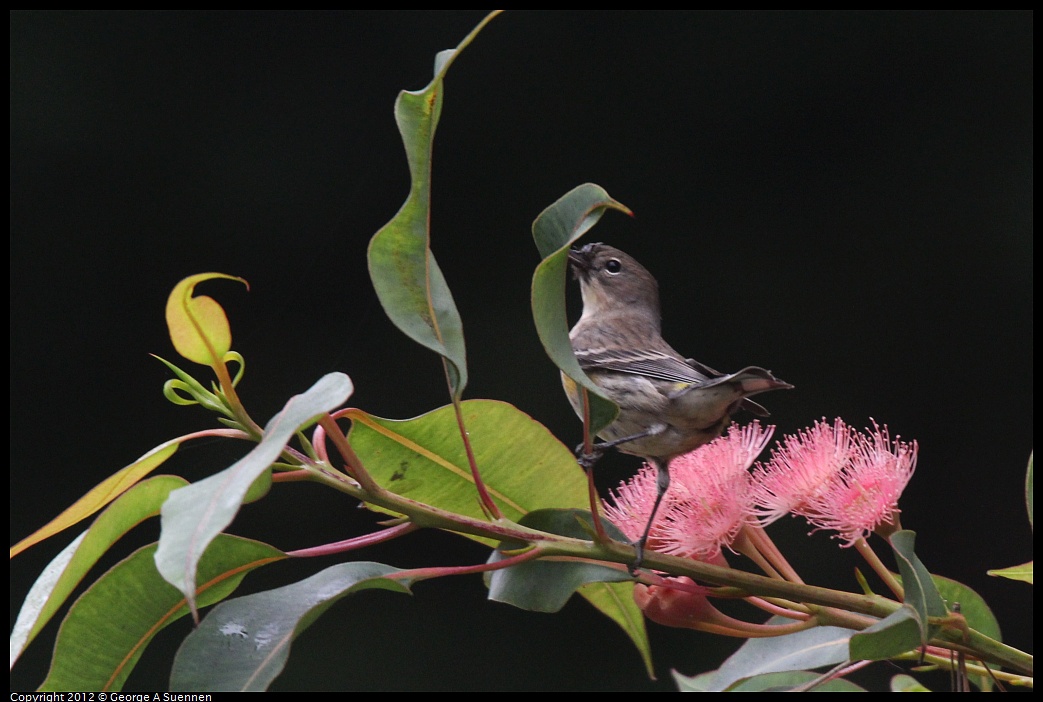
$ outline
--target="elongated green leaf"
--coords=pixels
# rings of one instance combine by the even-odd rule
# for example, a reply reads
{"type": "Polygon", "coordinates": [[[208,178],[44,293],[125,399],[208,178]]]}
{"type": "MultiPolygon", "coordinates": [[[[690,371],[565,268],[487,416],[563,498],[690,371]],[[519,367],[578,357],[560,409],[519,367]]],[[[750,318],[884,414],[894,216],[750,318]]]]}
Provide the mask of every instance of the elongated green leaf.
{"type": "Polygon", "coordinates": [[[395,217],[372,237],[368,251],[368,265],[373,285],[386,314],[397,327],[413,340],[441,355],[447,361],[447,373],[454,400],[460,398],[467,382],[466,357],[462,321],[448,286],[430,248],[430,211],[431,165],[434,136],[442,109],[444,76],[452,62],[495,14],[490,15],[454,50],[440,52],[436,57],[434,80],[420,91],[401,91],[395,103],[395,118],[404,144],[411,177],[410,193],[395,217]]]}
{"type": "Polygon", "coordinates": [[[925,644],[932,634],[927,617],[941,617],[947,613],[946,607],[936,587],[931,574],[915,554],[915,532],[904,530],[892,534],[889,540],[896,558],[905,592],[904,602],[915,611],[920,628],[921,644],[925,644]]]}
{"type": "Polygon", "coordinates": [[[92,515],[107,505],[164,462],[178,450],[181,439],[175,439],[156,447],[137,460],[101,482],[45,526],[19,542],[9,550],[12,558],[31,546],[52,536],[92,515]]]}
{"type": "MultiPolygon", "coordinates": [[[[589,505],[586,480],[572,453],[543,426],[510,404],[491,400],[468,400],[460,405],[483,481],[506,517],[516,521],[529,511],[545,508],[582,508],[589,505]]],[[[446,510],[476,518],[485,518],[477,501],[473,480],[452,407],[446,406],[410,420],[382,419],[354,409],[347,415],[352,421],[349,440],[366,468],[378,483],[396,493],[446,510]]]]}
{"type": "Polygon", "coordinates": [[[255,481],[279,456],[294,433],[321,413],[328,412],[342,404],[352,393],[352,382],[343,373],[331,373],[322,378],[306,392],[291,398],[285,406],[266,426],[262,439],[245,457],[224,471],[172,493],[162,508],[162,531],[156,555],[156,566],[166,580],[183,592],[194,611],[194,594],[197,581],[196,570],[200,558],[212,540],[231,523],[255,481]]]}
{"type": "Polygon", "coordinates": [[[883,660],[915,649],[920,645],[921,627],[917,611],[908,604],[904,604],[900,609],[851,637],[850,648],[850,656],[852,660],[883,660]]]}
{"type": "Polygon", "coordinates": [[[21,653],[31,642],[86,574],[118,539],[142,521],[158,514],[161,506],[171,491],[188,484],[184,479],[174,476],[157,476],[138,484],[116,499],[95,521],[88,530],[82,533],[47,566],[30,590],[20,611],[10,638],[11,662],[12,667],[21,653]]]}
{"type": "Polygon", "coordinates": [[[273,590],[230,600],[216,607],[184,641],[175,659],[171,680],[172,691],[208,692],[215,691],[264,691],[284,668],[293,640],[333,604],[347,595],[363,589],[377,588],[408,593],[408,581],[388,579],[384,577],[400,571],[393,567],[371,562],[354,562],[335,565],[300,582],[273,590]]]}
{"type": "MultiPolygon", "coordinates": [[[[722,664],[718,670],[691,678],[675,675],[679,682],[707,691],[723,691],[740,680],[769,673],[806,670],[838,664],[848,660],[848,642],[854,632],[840,627],[822,626],[779,637],[750,639],[722,664]]],[[[774,617],[771,622],[776,623],[783,620],[774,617]]]]}
{"type": "Polygon", "coordinates": [[[171,292],[166,307],[166,319],[171,340],[177,352],[188,360],[213,367],[219,363],[231,347],[231,333],[229,323],[222,307],[214,299],[207,296],[193,296],[195,285],[213,279],[237,280],[248,286],[242,278],[220,273],[205,273],[191,276],[180,281],[171,292]]]}
{"type": "Polygon", "coordinates": [[[1034,562],[1031,561],[1024,564],[1001,569],[995,569],[987,571],[989,575],[1022,581],[1030,584],[1034,584],[1033,572],[1034,574],[1034,562]]]}
{"type": "Polygon", "coordinates": [[[531,295],[533,315],[539,337],[549,357],[562,372],[587,390],[590,404],[591,432],[594,436],[612,422],[618,413],[618,407],[600,394],[599,390],[580,368],[571,347],[565,304],[565,291],[568,248],[596,223],[607,209],[615,209],[629,214],[630,210],[612,198],[599,186],[589,183],[576,187],[542,212],[533,223],[533,236],[540,254],[543,259],[534,272],[531,295]]]}
{"type": "MultiPolygon", "coordinates": [[[[40,691],[119,691],[145,648],[157,632],[189,612],[184,596],[161,578],[153,562],[156,544],[140,549],[106,573],[75,602],[63,622],[58,635],[51,667],[40,691]]],[[[204,606],[220,601],[234,591],[246,573],[255,568],[286,557],[281,552],[263,543],[220,534],[200,561],[198,570],[202,584],[196,594],[198,605],[204,606]]]]}

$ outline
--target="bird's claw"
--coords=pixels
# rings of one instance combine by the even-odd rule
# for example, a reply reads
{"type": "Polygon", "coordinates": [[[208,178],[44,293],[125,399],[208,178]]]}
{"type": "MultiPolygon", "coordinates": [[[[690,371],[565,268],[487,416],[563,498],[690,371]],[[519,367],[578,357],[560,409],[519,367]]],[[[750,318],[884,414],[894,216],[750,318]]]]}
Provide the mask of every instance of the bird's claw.
{"type": "Polygon", "coordinates": [[[603,450],[599,450],[595,445],[589,453],[585,451],[585,445],[581,443],[576,447],[575,452],[578,464],[585,470],[590,470],[599,461],[603,454],[603,450]]]}

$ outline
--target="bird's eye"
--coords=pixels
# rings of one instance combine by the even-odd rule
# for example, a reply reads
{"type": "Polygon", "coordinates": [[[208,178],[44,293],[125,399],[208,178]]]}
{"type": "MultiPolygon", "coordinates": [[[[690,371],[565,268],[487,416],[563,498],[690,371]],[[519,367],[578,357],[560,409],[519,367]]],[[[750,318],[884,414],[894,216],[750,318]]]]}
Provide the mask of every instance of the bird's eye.
{"type": "Polygon", "coordinates": [[[622,270],[622,266],[621,262],[617,259],[611,259],[606,262],[605,266],[605,270],[609,273],[613,275],[619,274],[622,270]]]}

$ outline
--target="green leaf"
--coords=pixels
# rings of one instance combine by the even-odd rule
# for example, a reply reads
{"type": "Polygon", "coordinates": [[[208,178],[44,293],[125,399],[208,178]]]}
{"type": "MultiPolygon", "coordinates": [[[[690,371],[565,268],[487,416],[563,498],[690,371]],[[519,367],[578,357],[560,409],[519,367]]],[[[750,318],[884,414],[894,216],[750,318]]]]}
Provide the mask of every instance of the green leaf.
{"type": "Polygon", "coordinates": [[[296,431],[320,414],[340,406],[350,395],[353,389],[350,379],[342,373],[331,373],[322,378],[306,392],[290,399],[282,410],[266,425],[261,441],[242,459],[224,471],[172,493],[162,508],[162,530],[156,556],[156,566],[165,579],[184,593],[194,611],[194,594],[197,581],[196,571],[197,563],[212,540],[231,523],[256,480],[279,456],[296,431]]]}
{"type": "Polygon", "coordinates": [[[986,571],[989,575],[1027,582],[1033,584],[1033,562],[1027,562],[1027,563],[1002,569],[997,569],[986,571]]]}
{"type": "MultiPolygon", "coordinates": [[[[813,686],[805,690],[804,687],[823,676],[812,671],[789,671],[764,674],[742,679],[727,688],[727,692],[785,692],[797,690],[812,692],[865,692],[865,689],[847,680],[841,679],[833,679],[813,686]]],[[[679,691],[699,691],[681,687],[679,691]]]]}
{"type": "MultiPolygon", "coordinates": [[[[483,481],[507,518],[516,521],[530,511],[545,508],[581,508],[589,505],[586,478],[571,452],[542,425],[510,404],[491,400],[469,400],[461,403],[461,410],[483,481]]],[[[477,500],[472,476],[452,406],[446,406],[409,420],[383,419],[355,409],[344,415],[353,421],[348,440],[368,472],[382,486],[395,493],[445,510],[475,518],[486,519],[477,500]]],[[[492,546],[495,542],[477,537],[470,537],[492,546]]]]}
{"type": "MultiPolygon", "coordinates": [[[[854,631],[832,626],[821,626],[778,637],[750,639],[722,664],[718,670],[690,678],[675,674],[679,686],[684,685],[706,691],[723,691],[738,681],[763,674],[790,671],[798,671],[836,665],[848,660],[848,643],[854,631]]],[[[771,623],[786,621],[779,618],[772,618],[771,623]]]]}
{"type": "Polygon", "coordinates": [[[395,118],[404,143],[411,176],[410,194],[394,218],[373,236],[368,249],[368,262],[371,279],[381,304],[391,321],[411,339],[443,356],[448,363],[451,390],[455,399],[460,397],[467,381],[466,358],[462,322],[451,293],[430,248],[430,211],[431,161],[434,136],[442,108],[443,94],[443,77],[454,52],[442,52],[436,57],[436,77],[426,88],[415,92],[401,91],[395,104],[395,118]]]}
{"type": "Polygon", "coordinates": [[[227,601],[216,607],[184,641],[175,658],[171,679],[171,690],[196,692],[227,691],[264,691],[284,668],[293,640],[333,604],[347,595],[361,590],[375,588],[408,593],[408,582],[383,577],[401,571],[393,567],[371,562],[354,562],[335,565],[295,584],[227,601]]]}
{"type": "Polygon", "coordinates": [[[19,542],[9,550],[12,558],[31,546],[43,541],[99,511],[163,463],[176,452],[182,439],[175,439],[156,447],[137,460],[101,482],[45,526],[19,542]]]}
{"type": "MultiPolygon", "coordinates": [[[[568,509],[590,508],[586,476],[577,464],[574,455],[542,425],[510,404],[491,400],[467,400],[460,405],[483,481],[507,518],[518,522],[531,511],[551,508],[568,509]]],[[[371,476],[382,486],[402,496],[455,513],[486,520],[477,500],[474,485],[452,406],[446,406],[410,420],[387,420],[353,409],[344,415],[353,421],[348,440],[371,476]]],[[[650,667],[648,642],[643,616],[632,601],[632,583],[588,585],[580,593],[621,627],[634,642],[650,667]]],[[[497,545],[489,539],[463,534],[490,546],[497,545]]]]}
{"type": "MultiPolygon", "coordinates": [[[[154,561],[156,543],[142,548],[115,566],[90,587],[71,607],[59,630],[51,667],[40,691],[119,691],[146,647],[158,631],[188,613],[186,599],[159,576],[154,561]]],[[[219,535],[201,559],[198,570],[202,584],[195,594],[199,607],[212,604],[228,596],[250,570],[285,557],[281,552],[266,544],[227,535],[219,535]]]]}
{"type": "Polygon", "coordinates": [[[850,660],[883,660],[915,649],[921,645],[921,625],[917,611],[908,604],[904,604],[900,609],[851,637],[850,652],[850,660]]]}
{"type": "Polygon", "coordinates": [[[596,386],[580,368],[571,347],[565,304],[565,292],[568,248],[596,223],[607,209],[615,209],[630,214],[630,210],[612,198],[599,186],[588,183],[575,188],[543,211],[533,223],[533,236],[540,254],[543,259],[534,272],[531,295],[532,311],[538,334],[547,354],[560,371],[587,390],[590,404],[591,434],[596,435],[613,421],[618,413],[618,407],[602,395],[596,386]]]}
{"type": "Polygon", "coordinates": [[[970,627],[987,636],[998,641],[1002,641],[1002,635],[998,621],[984,599],[979,594],[969,587],[957,581],[942,576],[932,575],[932,579],[941,596],[952,610],[955,603],[959,603],[961,612],[970,627]]]}
{"type": "Polygon", "coordinates": [[[116,499],[94,522],[89,529],[81,534],[48,564],[31,588],[19,613],[10,638],[11,662],[12,667],[21,653],[47,623],[87,573],[117,540],[145,519],[157,515],[163,502],[172,490],[185,486],[188,482],[177,476],[157,476],[138,484],[116,499]]]}
{"type": "Polygon", "coordinates": [[[928,622],[928,617],[941,617],[947,615],[947,609],[935,585],[931,574],[915,554],[915,532],[904,530],[893,533],[889,540],[896,558],[905,592],[905,604],[910,605],[915,612],[920,629],[920,643],[925,644],[932,635],[928,622]]]}
{"type": "MultiPolygon", "coordinates": [[[[587,583],[632,581],[632,577],[625,570],[589,562],[535,560],[492,572],[488,576],[489,599],[510,604],[525,610],[550,613],[559,612],[576,590],[587,583]]],[[[580,518],[590,525],[590,513],[579,510],[540,510],[528,514],[520,521],[523,525],[546,532],[587,539],[590,532],[581,525],[580,518]]],[[[505,542],[490,556],[489,563],[501,562],[505,557],[501,550],[517,549],[521,544],[505,542]]],[[[605,526],[613,539],[627,541],[625,537],[612,525],[606,522],[605,526]]]]}
{"type": "Polygon", "coordinates": [[[223,308],[214,299],[207,296],[193,297],[195,285],[213,279],[237,280],[248,286],[243,278],[220,273],[205,273],[191,276],[180,281],[171,292],[166,307],[166,319],[171,340],[177,352],[185,358],[197,363],[213,367],[221,363],[224,356],[231,348],[231,330],[223,308]]]}

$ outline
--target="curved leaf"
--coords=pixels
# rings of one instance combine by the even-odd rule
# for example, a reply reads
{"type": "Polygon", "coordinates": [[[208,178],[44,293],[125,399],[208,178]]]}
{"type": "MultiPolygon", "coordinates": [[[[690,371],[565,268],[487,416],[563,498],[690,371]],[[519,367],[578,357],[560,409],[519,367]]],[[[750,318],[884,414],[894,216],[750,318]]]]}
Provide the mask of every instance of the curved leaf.
{"type": "MultiPolygon", "coordinates": [[[[785,692],[798,690],[813,692],[865,692],[865,689],[847,680],[841,679],[833,679],[814,686],[807,690],[802,688],[822,676],[817,673],[806,671],[789,671],[758,675],[738,681],[727,688],[728,692],[785,692]]],[[[706,691],[692,687],[690,682],[682,686],[682,680],[678,680],[680,691],[706,691]]]]}
{"type": "Polygon", "coordinates": [[[255,481],[279,456],[296,431],[318,415],[340,406],[350,395],[353,389],[350,379],[342,373],[332,373],[323,377],[305,393],[292,397],[281,411],[273,417],[265,428],[261,441],[243,458],[224,471],[172,493],[162,508],[162,530],[156,556],[156,566],[166,580],[184,593],[193,611],[197,563],[212,540],[231,523],[255,481]]]}
{"type": "Polygon", "coordinates": [[[850,644],[850,660],[883,660],[915,649],[921,645],[921,633],[922,627],[916,609],[908,604],[904,605],[888,616],[852,636],[850,644]]]}
{"type": "Polygon", "coordinates": [[[164,462],[177,451],[182,438],[178,438],[167,442],[153,449],[134,462],[101,482],[45,526],[19,542],[9,550],[11,559],[28,548],[58,533],[90,516],[107,505],[164,462]]]}
{"type": "Polygon", "coordinates": [[[588,183],[575,188],[543,211],[533,223],[533,237],[543,259],[534,272],[532,284],[531,299],[534,321],[541,341],[548,355],[561,372],[588,390],[591,421],[590,431],[593,436],[613,421],[618,413],[618,407],[602,395],[596,386],[579,367],[571,347],[565,304],[565,291],[568,248],[597,222],[607,209],[614,209],[631,214],[630,210],[610,197],[600,186],[588,183]]]}
{"type": "Polygon", "coordinates": [[[172,490],[188,485],[186,480],[175,476],[157,476],[138,484],[116,499],[95,521],[92,525],[51,561],[31,588],[19,613],[10,638],[11,666],[63,603],[86,574],[118,539],[147,518],[157,515],[163,502],[172,490]]]}
{"type": "Polygon", "coordinates": [[[219,278],[239,281],[248,286],[243,278],[220,273],[205,273],[191,276],[180,281],[175,287],[168,298],[166,309],[166,319],[171,340],[178,353],[188,360],[212,367],[221,363],[223,356],[231,349],[231,330],[223,308],[213,299],[207,296],[193,297],[194,286],[204,281],[219,278]]]}
{"type": "MultiPolygon", "coordinates": [[[[510,604],[526,610],[551,613],[559,611],[579,588],[587,583],[630,582],[633,578],[625,570],[591,562],[535,560],[492,572],[488,576],[489,599],[510,604]]],[[[579,520],[590,522],[590,513],[579,510],[541,510],[527,514],[520,522],[524,525],[547,532],[587,539],[590,533],[579,520]]],[[[495,563],[504,559],[502,551],[517,548],[520,544],[504,543],[492,553],[488,562],[495,563]]],[[[611,537],[625,542],[627,538],[611,524],[604,524],[611,537]]]]}
{"type": "MultiPolygon", "coordinates": [[[[65,618],[59,631],[50,670],[40,691],[119,691],[145,648],[157,632],[189,612],[186,599],[159,576],[154,563],[155,543],[140,549],[106,573],[76,601],[65,618]]],[[[286,557],[281,552],[263,543],[221,534],[200,561],[198,570],[202,584],[195,594],[200,607],[211,604],[229,596],[250,570],[286,557]]]]}
{"type": "Polygon", "coordinates": [[[395,217],[372,237],[367,253],[370,276],[378,297],[389,319],[411,339],[441,355],[446,361],[447,375],[454,400],[460,398],[467,382],[466,357],[462,321],[448,286],[430,248],[430,208],[431,164],[434,136],[442,108],[444,76],[455,57],[497,13],[492,13],[456,49],[441,52],[436,56],[434,80],[420,91],[400,91],[394,109],[396,121],[404,144],[411,177],[410,193],[395,217]]]}
{"type": "Polygon", "coordinates": [[[171,690],[197,692],[220,691],[264,691],[283,669],[293,640],[333,604],[345,596],[363,589],[377,588],[408,593],[408,582],[383,577],[401,571],[393,567],[371,562],[354,562],[335,565],[295,584],[227,601],[216,607],[184,641],[175,658],[171,679],[171,690]]]}
{"type": "MultiPolygon", "coordinates": [[[[644,615],[633,599],[634,584],[630,575],[624,571],[593,563],[538,560],[491,572],[488,577],[489,599],[504,602],[530,611],[558,612],[576,590],[596,608],[615,622],[634,643],[642,657],[650,678],[655,678],[644,615]]],[[[531,512],[518,521],[523,525],[551,533],[586,539],[594,532],[589,511],[574,509],[544,509],[531,512]]],[[[626,537],[613,524],[602,521],[610,538],[626,542],[626,537]]],[[[489,562],[497,562],[503,558],[499,549],[492,553],[489,562]]],[[[508,550],[513,545],[504,543],[499,548],[508,550]]]]}
{"type": "Polygon", "coordinates": [[[928,622],[928,617],[940,617],[947,614],[947,609],[928,570],[915,554],[915,531],[903,530],[890,535],[889,541],[896,558],[905,592],[904,602],[914,610],[920,627],[921,644],[925,644],[932,635],[928,622]]]}

